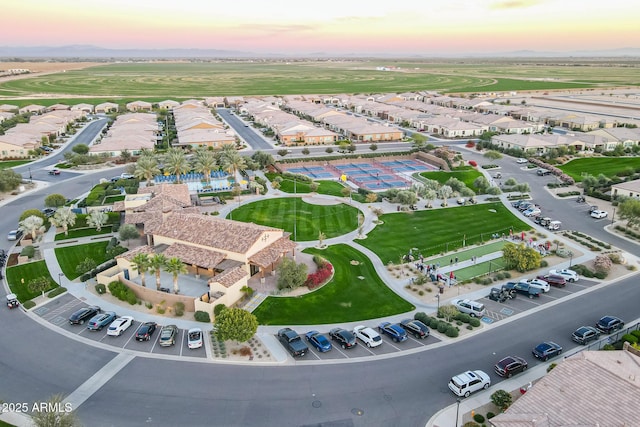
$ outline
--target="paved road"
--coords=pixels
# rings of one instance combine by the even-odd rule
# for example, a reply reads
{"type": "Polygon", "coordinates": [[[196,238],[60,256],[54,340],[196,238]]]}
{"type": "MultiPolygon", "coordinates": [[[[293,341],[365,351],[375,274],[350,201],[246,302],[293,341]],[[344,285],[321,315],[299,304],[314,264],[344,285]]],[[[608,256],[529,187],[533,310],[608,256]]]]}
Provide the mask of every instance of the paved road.
{"type": "Polygon", "coordinates": [[[259,132],[251,127],[247,127],[247,123],[226,108],[218,108],[216,111],[225,122],[234,129],[241,139],[245,141],[250,146],[252,150],[260,150],[269,152],[274,151],[274,146],[265,140],[259,132]]]}

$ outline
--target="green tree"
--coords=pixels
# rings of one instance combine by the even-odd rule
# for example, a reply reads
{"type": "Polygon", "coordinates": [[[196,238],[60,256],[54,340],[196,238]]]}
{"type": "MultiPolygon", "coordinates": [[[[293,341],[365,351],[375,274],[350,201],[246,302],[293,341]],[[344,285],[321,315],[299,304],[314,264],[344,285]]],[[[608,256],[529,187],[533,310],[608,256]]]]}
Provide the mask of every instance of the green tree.
{"type": "Polygon", "coordinates": [[[161,285],[161,281],[160,276],[161,272],[167,263],[167,259],[165,255],[161,254],[154,254],[154,256],[150,258],[149,263],[149,271],[153,274],[155,274],[156,280],[156,284],[157,290],[160,290],[161,285]]]}
{"type": "Polygon", "coordinates": [[[306,147],[304,148],[303,148],[301,152],[303,153],[301,154],[308,155],[310,154],[310,150],[306,147]]]}
{"type": "Polygon", "coordinates": [[[514,186],[514,189],[522,195],[530,191],[530,187],[528,183],[518,183],[518,184],[514,186]]]}
{"type": "Polygon", "coordinates": [[[119,230],[119,234],[120,240],[124,240],[127,241],[127,248],[129,245],[129,239],[136,239],[140,237],[140,233],[134,224],[123,224],[119,230]]]}
{"type": "Polygon", "coordinates": [[[218,166],[216,156],[213,152],[202,148],[200,148],[195,151],[193,159],[194,160],[193,165],[195,171],[204,174],[205,179],[208,184],[211,180],[211,175],[212,171],[217,170],[218,166]]]}
{"type": "Polygon", "coordinates": [[[442,316],[449,322],[457,315],[461,312],[453,305],[449,304],[447,305],[441,306],[439,309],[438,314],[442,316]]]}
{"type": "Polygon", "coordinates": [[[428,139],[426,136],[417,132],[414,132],[411,137],[411,139],[413,142],[413,146],[418,149],[422,149],[423,148],[427,145],[428,139]]]}
{"type": "Polygon", "coordinates": [[[131,265],[133,270],[137,271],[140,275],[141,279],[141,283],[143,287],[146,287],[146,272],[149,270],[151,261],[149,255],[141,252],[136,254],[131,260],[131,265]]]}
{"type": "Polygon", "coordinates": [[[69,207],[65,206],[57,210],[51,218],[49,218],[49,222],[56,227],[60,227],[64,230],[65,236],[68,236],[68,231],[69,227],[73,227],[75,225],[77,214],[69,207]]]}
{"type": "Polygon", "coordinates": [[[238,308],[228,308],[220,313],[215,319],[216,334],[217,338],[224,341],[229,340],[240,342],[246,342],[254,336],[258,327],[258,322],[256,316],[245,310],[238,308]]]}
{"type": "Polygon", "coordinates": [[[352,191],[351,187],[347,186],[345,186],[342,190],[341,188],[341,193],[343,196],[344,197],[348,197],[351,195],[352,191]]]}
{"type": "Polygon", "coordinates": [[[46,403],[48,407],[65,408],[62,410],[50,410],[36,411],[32,412],[31,416],[34,427],[78,427],[81,425],[70,403],[64,403],[64,396],[60,393],[49,398],[46,403]]]}
{"type": "Polygon", "coordinates": [[[179,293],[179,289],[178,278],[180,274],[187,274],[188,270],[184,263],[177,257],[173,257],[167,261],[164,267],[165,271],[171,274],[173,278],[173,283],[174,293],[177,294],[179,293]]]}
{"type": "Polygon", "coordinates": [[[254,289],[246,285],[240,289],[241,291],[245,296],[245,298],[250,298],[254,293],[254,289]]]}
{"type": "Polygon", "coordinates": [[[329,154],[333,153],[333,151],[334,151],[332,147],[327,147],[325,150],[325,152],[329,154]]]}
{"type": "Polygon", "coordinates": [[[349,145],[350,145],[348,141],[343,141],[345,140],[341,141],[340,141],[338,145],[339,147],[338,151],[342,153],[346,152],[349,145]]]}
{"type": "Polygon", "coordinates": [[[98,266],[97,265],[96,261],[91,258],[87,257],[85,259],[76,266],[76,274],[81,275],[90,271],[96,268],[98,266]]]}
{"type": "Polygon", "coordinates": [[[179,183],[181,175],[187,173],[190,169],[189,163],[186,158],[184,151],[180,149],[174,148],[170,148],[167,152],[164,159],[165,167],[173,174],[175,175],[179,183]]]}
{"type": "Polygon", "coordinates": [[[260,151],[258,151],[253,154],[252,158],[254,161],[258,163],[261,169],[265,169],[266,167],[271,166],[275,164],[275,160],[271,154],[260,151]]]}
{"type": "Polygon", "coordinates": [[[354,143],[351,143],[347,148],[347,150],[351,153],[355,152],[357,147],[356,146],[354,143]]]}
{"type": "Polygon", "coordinates": [[[66,199],[63,195],[59,194],[49,194],[45,199],[44,203],[46,207],[50,207],[57,208],[65,205],[66,201],[66,199]]]}
{"type": "Polygon", "coordinates": [[[26,210],[21,214],[19,218],[19,222],[31,216],[35,216],[40,217],[43,221],[43,223],[46,219],[46,216],[38,209],[29,209],[27,210],[26,210]]]}
{"type": "Polygon", "coordinates": [[[439,197],[443,200],[442,204],[444,207],[448,206],[448,199],[453,196],[453,191],[451,187],[447,185],[444,185],[439,188],[438,193],[439,197]]]}
{"type": "Polygon", "coordinates": [[[397,194],[393,200],[393,203],[398,203],[402,205],[412,205],[416,203],[417,201],[417,196],[415,192],[408,190],[402,190],[397,193],[397,194]]]}
{"type": "Polygon", "coordinates": [[[87,225],[90,227],[96,228],[96,232],[100,232],[102,227],[107,223],[108,219],[108,215],[105,213],[98,210],[92,210],[86,218],[87,225]]]}
{"type": "Polygon", "coordinates": [[[378,201],[378,196],[376,193],[372,192],[371,192],[366,195],[365,200],[368,203],[374,203],[378,201]]]}
{"type": "Polygon", "coordinates": [[[246,170],[246,162],[243,156],[240,155],[235,149],[231,150],[227,149],[227,150],[222,151],[220,160],[223,168],[226,171],[234,177],[236,184],[240,182],[239,176],[239,172],[246,170]]]}
{"type": "Polygon", "coordinates": [[[528,247],[523,243],[516,245],[508,241],[503,248],[503,259],[508,269],[514,269],[520,272],[524,272],[539,268],[540,268],[542,257],[539,252],[532,248],[528,247]]]}
{"type": "Polygon", "coordinates": [[[488,181],[485,176],[480,176],[474,180],[473,186],[478,189],[479,192],[485,192],[486,190],[490,185],[488,181]]]}
{"type": "Polygon", "coordinates": [[[513,400],[511,394],[504,390],[498,390],[492,394],[490,398],[492,403],[497,407],[504,411],[510,406],[513,400]]]}
{"type": "Polygon", "coordinates": [[[36,241],[39,233],[43,233],[45,229],[43,225],[44,221],[41,217],[32,215],[19,222],[18,229],[25,233],[29,233],[33,241],[36,241]]]}
{"type": "Polygon", "coordinates": [[[290,152],[286,149],[281,149],[277,151],[277,154],[283,157],[287,155],[290,152]]]}
{"type": "Polygon", "coordinates": [[[378,145],[374,143],[369,146],[369,149],[372,151],[376,151],[378,149],[378,145]]]}
{"type": "Polygon", "coordinates": [[[502,158],[504,156],[499,152],[494,150],[490,150],[485,153],[482,155],[486,158],[492,160],[497,160],[502,158]]]}
{"type": "Polygon", "coordinates": [[[133,175],[138,179],[142,179],[146,180],[146,185],[149,186],[154,176],[159,175],[161,171],[159,169],[157,160],[151,156],[145,155],[139,157],[136,163],[133,175]]]}
{"type": "Polygon", "coordinates": [[[316,192],[318,190],[319,184],[316,182],[314,181],[310,183],[309,187],[311,192],[316,192]]]}
{"type": "Polygon", "coordinates": [[[41,276],[30,280],[27,285],[29,290],[34,293],[40,292],[43,297],[46,290],[47,290],[53,285],[50,279],[44,276],[41,276]]]}
{"type": "Polygon", "coordinates": [[[629,226],[635,228],[640,225],[640,200],[633,198],[628,198],[618,205],[618,214],[621,220],[626,220],[629,226]]]}
{"type": "Polygon", "coordinates": [[[126,149],[125,149],[121,151],[120,156],[121,159],[123,163],[127,163],[131,161],[132,157],[132,155],[130,151],[126,149]]]}
{"type": "Polygon", "coordinates": [[[72,147],[72,151],[77,154],[84,155],[88,154],[89,150],[89,147],[85,144],[77,144],[72,147]]]}
{"type": "Polygon", "coordinates": [[[303,285],[307,277],[307,267],[304,263],[298,264],[292,259],[285,257],[277,268],[278,279],[277,282],[278,289],[295,289],[303,285]]]}
{"type": "Polygon", "coordinates": [[[9,192],[15,190],[21,184],[22,180],[22,176],[13,170],[11,169],[4,169],[0,171],[0,192],[9,192]]]}

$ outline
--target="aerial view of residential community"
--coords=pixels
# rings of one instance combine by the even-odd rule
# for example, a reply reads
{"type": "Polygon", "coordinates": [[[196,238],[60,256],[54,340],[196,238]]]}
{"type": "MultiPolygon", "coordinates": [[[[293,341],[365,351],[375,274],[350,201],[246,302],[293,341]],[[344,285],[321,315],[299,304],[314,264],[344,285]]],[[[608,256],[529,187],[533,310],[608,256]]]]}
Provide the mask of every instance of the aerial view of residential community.
{"type": "Polygon", "coordinates": [[[640,7],[624,0],[601,3],[572,0],[456,0],[428,2],[304,5],[290,1],[223,4],[194,0],[185,4],[111,1],[86,3],[34,1],[4,6],[0,22],[0,225],[7,238],[0,247],[0,401],[0,426],[222,426],[365,427],[374,426],[486,427],[640,426],[640,288],[640,46],[636,46],[640,7]]]}

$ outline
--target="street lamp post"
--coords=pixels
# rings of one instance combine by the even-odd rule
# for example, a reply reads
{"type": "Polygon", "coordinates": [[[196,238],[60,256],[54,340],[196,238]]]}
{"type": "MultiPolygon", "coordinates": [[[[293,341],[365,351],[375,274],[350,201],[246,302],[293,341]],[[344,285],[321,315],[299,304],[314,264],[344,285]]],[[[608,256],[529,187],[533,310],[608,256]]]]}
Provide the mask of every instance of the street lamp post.
{"type": "Polygon", "coordinates": [[[614,206],[612,215],[611,220],[611,224],[613,224],[615,220],[615,212],[616,210],[614,206]]]}
{"type": "Polygon", "coordinates": [[[436,294],[437,302],[437,313],[439,313],[440,301],[440,294],[436,294]]]}
{"type": "Polygon", "coordinates": [[[61,282],[61,277],[65,276],[64,275],[64,273],[59,273],[58,276],[58,283],[60,287],[62,287],[61,282]]]}
{"type": "Polygon", "coordinates": [[[569,268],[571,268],[572,264],[572,262],[573,252],[569,252],[570,259],[569,268]]]}
{"type": "Polygon", "coordinates": [[[30,183],[34,182],[33,181],[32,178],[32,174],[31,169],[32,168],[28,167],[29,175],[30,183]]]}
{"type": "Polygon", "coordinates": [[[460,397],[459,399],[458,397],[456,400],[457,405],[456,412],[456,416],[455,427],[458,427],[459,415],[459,409],[461,401],[460,397]]]}

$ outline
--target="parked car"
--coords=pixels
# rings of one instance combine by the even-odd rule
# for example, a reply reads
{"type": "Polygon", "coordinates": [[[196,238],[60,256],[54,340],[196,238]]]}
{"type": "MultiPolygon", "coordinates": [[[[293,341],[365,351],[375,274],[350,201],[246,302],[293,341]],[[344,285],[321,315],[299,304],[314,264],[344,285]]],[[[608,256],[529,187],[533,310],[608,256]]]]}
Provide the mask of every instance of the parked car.
{"type": "Polygon", "coordinates": [[[293,357],[301,357],[305,355],[308,351],[308,346],[303,342],[298,333],[290,328],[283,328],[278,331],[278,337],[281,343],[289,352],[293,357]]]}
{"type": "Polygon", "coordinates": [[[17,230],[12,230],[8,233],[7,238],[10,241],[14,241],[19,240],[23,233],[22,230],[16,229],[17,230]]]}
{"type": "Polygon", "coordinates": [[[69,318],[69,323],[73,325],[78,324],[84,324],[88,320],[92,318],[96,315],[101,312],[100,307],[96,306],[88,306],[90,307],[85,307],[78,310],[72,314],[69,318]]]}
{"type": "Polygon", "coordinates": [[[518,158],[516,161],[516,163],[520,164],[524,164],[528,163],[528,160],[525,158],[518,158]]]}
{"type": "Polygon", "coordinates": [[[532,287],[540,289],[540,291],[546,293],[550,291],[550,287],[549,283],[543,280],[535,278],[535,279],[526,280],[522,280],[521,283],[525,283],[532,287]]]}
{"type": "Polygon", "coordinates": [[[325,336],[317,331],[313,330],[305,334],[306,339],[317,351],[322,352],[326,352],[332,350],[332,345],[330,341],[325,336]]]}
{"type": "Polygon", "coordinates": [[[188,330],[187,337],[187,343],[189,349],[194,349],[201,348],[203,344],[203,334],[202,329],[198,328],[192,328],[188,330]]]}
{"type": "Polygon", "coordinates": [[[604,316],[596,323],[596,328],[603,333],[608,334],[614,332],[623,328],[625,323],[619,318],[614,316],[604,316]]]}
{"type": "Polygon", "coordinates": [[[514,290],[518,293],[522,294],[530,298],[535,298],[540,297],[541,291],[540,289],[532,286],[526,282],[508,282],[501,287],[509,291],[514,290]]]}
{"type": "Polygon", "coordinates": [[[554,275],[558,275],[564,277],[566,281],[571,282],[575,282],[579,280],[579,277],[577,272],[573,270],[567,269],[553,269],[549,271],[549,274],[554,275]]]}
{"type": "Polygon", "coordinates": [[[489,375],[479,369],[475,371],[467,371],[453,377],[450,379],[448,386],[451,391],[458,396],[463,397],[467,397],[474,392],[483,389],[488,389],[491,383],[489,375]]]}
{"type": "Polygon", "coordinates": [[[400,324],[408,333],[412,334],[415,338],[422,339],[426,338],[430,335],[430,331],[428,327],[422,322],[418,320],[410,319],[405,319],[400,322],[400,324]]]}
{"type": "Polygon", "coordinates": [[[161,328],[158,343],[161,346],[165,347],[174,345],[176,340],[178,329],[176,325],[166,325],[161,328]]]}
{"type": "Polygon", "coordinates": [[[592,218],[599,219],[606,218],[608,214],[606,211],[599,210],[595,210],[591,212],[590,215],[592,218]]]}
{"type": "Polygon", "coordinates": [[[504,288],[498,288],[492,287],[489,294],[487,297],[492,300],[498,302],[502,303],[510,299],[514,299],[516,296],[516,291],[512,289],[513,290],[509,290],[504,288]]]}
{"type": "Polygon", "coordinates": [[[132,179],[136,177],[132,174],[126,173],[122,173],[120,176],[121,179],[132,179]]]}
{"type": "Polygon", "coordinates": [[[563,349],[561,346],[554,342],[543,342],[533,348],[532,352],[535,357],[543,361],[547,361],[548,359],[556,356],[561,354],[563,349]]]}
{"type": "Polygon", "coordinates": [[[589,326],[582,326],[575,331],[572,335],[572,340],[580,344],[585,345],[592,341],[596,340],[600,338],[600,332],[596,328],[589,326]]]}
{"type": "Polygon", "coordinates": [[[98,314],[89,320],[87,328],[92,331],[100,331],[106,326],[110,325],[116,318],[116,313],[112,311],[98,314]]]}
{"type": "Polygon", "coordinates": [[[345,329],[341,328],[335,328],[330,330],[329,334],[332,340],[337,341],[343,349],[349,349],[357,346],[356,336],[351,332],[345,329]]]}
{"type": "Polygon", "coordinates": [[[562,224],[561,221],[555,220],[554,221],[550,221],[547,225],[546,228],[553,231],[555,230],[559,230],[560,229],[562,224]]]}
{"type": "Polygon", "coordinates": [[[552,171],[547,169],[542,168],[538,168],[536,172],[538,176],[543,176],[547,175],[552,174],[552,171]]]}
{"type": "Polygon", "coordinates": [[[48,172],[49,175],[60,175],[61,171],[58,169],[53,169],[48,172]]]}
{"type": "Polygon", "coordinates": [[[138,341],[149,341],[157,327],[157,324],[154,322],[147,322],[142,324],[136,333],[135,338],[138,341]]]}
{"type": "Polygon", "coordinates": [[[107,331],[107,335],[114,336],[119,336],[125,331],[132,325],[134,320],[132,316],[123,316],[114,320],[109,327],[107,331]]]}
{"type": "Polygon", "coordinates": [[[381,336],[373,329],[369,327],[362,325],[357,325],[353,331],[354,335],[369,347],[377,347],[383,343],[381,336]]]}
{"type": "Polygon", "coordinates": [[[50,217],[54,215],[56,211],[56,209],[50,208],[45,208],[40,211],[47,217],[50,217]]]}
{"type": "Polygon", "coordinates": [[[562,276],[557,275],[553,274],[547,274],[545,275],[539,275],[538,274],[537,279],[543,280],[549,284],[549,285],[557,287],[565,287],[566,285],[566,281],[564,277],[562,276]]]}
{"type": "Polygon", "coordinates": [[[6,295],[6,303],[8,308],[11,309],[19,307],[20,303],[18,299],[16,294],[12,293],[10,293],[6,295]]]}
{"type": "Polygon", "coordinates": [[[537,208],[529,208],[523,212],[523,215],[527,217],[532,217],[541,215],[541,209],[537,208]]]}
{"type": "Polygon", "coordinates": [[[528,364],[526,360],[520,357],[516,356],[509,356],[500,360],[494,367],[495,372],[500,376],[509,378],[518,373],[523,372],[528,368],[528,364]]]}
{"type": "Polygon", "coordinates": [[[473,317],[482,317],[486,312],[485,306],[481,303],[472,300],[466,299],[455,299],[450,302],[461,312],[468,314],[473,317]]]}
{"type": "Polygon", "coordinates": [[[519,204],[517,208],[518,210],[523,212],[530,208],[535,207],[534,203],[533,202],[525,201],[519,204]]]}
{"type": "Polygon", "coordinates": [[[379,324],[378,329],[381,333],[388,335],[393,341],[398,342],[402,342],[407,340],[407,333],[401,325],[397,324],[393,324],[389,322],[383,322],[379,324]]]}

